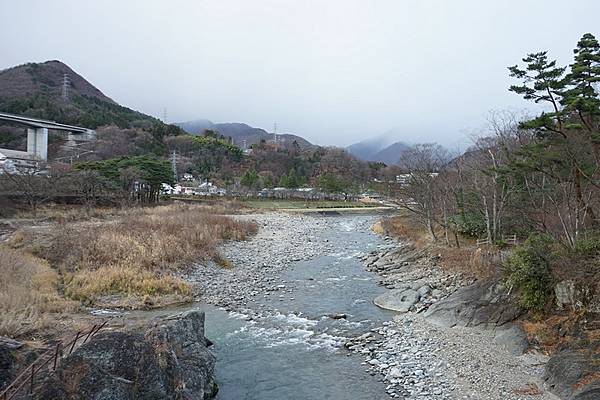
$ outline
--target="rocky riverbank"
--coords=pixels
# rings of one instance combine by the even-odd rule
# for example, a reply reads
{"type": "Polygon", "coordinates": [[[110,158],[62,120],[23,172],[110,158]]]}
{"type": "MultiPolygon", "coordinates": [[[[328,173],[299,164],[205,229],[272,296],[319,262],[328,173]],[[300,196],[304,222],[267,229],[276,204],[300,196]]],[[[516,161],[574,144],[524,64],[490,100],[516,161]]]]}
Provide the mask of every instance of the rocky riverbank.
{"type": "Polygon", "coordinates": [[[322,232],[331,228],[329,220],[323,217],[307,215],[293,215],[281,213],[266,213],[258,215],[241,215],[236,218],[256,221],[259,226],[258,234],[245,242],[230,242],[220,250],[233,267],[225,268],[212,262],[195,266],[184,278],[195,286],[200,301],[233,310],[238,310],[246,307],[249,301],[262,297],[273,296],[283,296],[292,292],[279,277],[281,272],[295,262],[312,259],[329,251],[333,247],[326,241],[322,241],[322,232]]]}
{"type": "Polygon", "coordinates": [[[502,296],[497,295],[494,285],[469,285],[473,282],[456,274],[449,274],[437,265],[438,257],[422,249],[417,249],[409,243],[400,242],[387,238],[386,243],[377,250],[361,257],[367,268],[381,275],[381,283],[391,290],[375,300],[377,305],[400,312],[392,322],[385,323],[382,327],[346,343],[349,349],[364,356],[365,364],[372,374],[382,376],[388,393],[392,398],[425,399],[526,399],[532,396],[541,400],[558,398],[543,389],[542,378],[547,357],[537,352],[523,352],[527,346],[522,343],[526,339],[519,328],[510,324],[519,315],[502,296]]]}

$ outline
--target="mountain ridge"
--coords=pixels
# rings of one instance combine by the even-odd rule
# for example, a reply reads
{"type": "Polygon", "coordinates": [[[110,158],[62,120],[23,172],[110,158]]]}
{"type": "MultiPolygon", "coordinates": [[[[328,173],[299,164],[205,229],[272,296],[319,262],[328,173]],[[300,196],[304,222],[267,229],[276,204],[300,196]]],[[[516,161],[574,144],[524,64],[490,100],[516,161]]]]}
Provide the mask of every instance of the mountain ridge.
{"type": "Polygon", "coordinates": [[[151,116],[118,104],[66,64],[57,60],[52,60],[39,63],[28,63],[8,68],[0,71],[0,110],[5,112],[94,128],[104,125],[116,125],[123,128],[161,123],[158,119],[151,116]],[[67,80],[67,97],[63,97],[63,84],[66,73],[67,80]]]}
{"type": "MultiPolygon", "coordinates": [[[[215,123],[207,119],[199,119],[185,122],[174,123],[188,133],[194,135],[201,135],[204,129],[211,129],[216,131],[220,134],[227,137],[231,137],[235,144],[239,146],[243,146],[245,141],[246,146],[259,143],[263,140],[273,140],[273,134],[261,128],[257,128],[245,123],[235,122],[215,123]]],[[[295,142],[302,148],[310,148],[315,146],[307,140],[300,136],[292,134],[277,134],[277,139],[285,144],[292,144],[295,142]]]]}
{"type": "Polygon", "coordinates": [[[384,135],[372,138],[369,138],[346,147],[346,150],[353,155],[358,158],[365,161],[380,162],[390,165],[396,164],[399,162],[402,152],[411,147],[403,141],[394,141],[384,135]]]}

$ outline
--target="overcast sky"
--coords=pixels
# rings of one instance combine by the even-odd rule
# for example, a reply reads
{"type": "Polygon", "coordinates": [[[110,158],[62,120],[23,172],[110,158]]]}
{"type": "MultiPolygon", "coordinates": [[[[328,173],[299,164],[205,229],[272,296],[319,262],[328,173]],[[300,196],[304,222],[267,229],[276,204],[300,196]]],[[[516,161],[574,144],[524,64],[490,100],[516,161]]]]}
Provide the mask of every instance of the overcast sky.
{"type": "Polygon", "coordinates": [[[298,134],[318,144],[346,145],[393,129],[397,138],[413,142],[438,141],[450,146],[465,142],[465,135],[483,127],[488,110],[530,106],[508,90],[507,66],[517,63],[527,52],[549,49],[554,57],[567,64],[577,41],[585,31],[600,36],[600,1],[596,0],[451,0],[321,0],[218,0],[160,1],[0,0],[0,70],[18,64],[58,59],[66,63],[110,97],[124,105],[161,118],[166,106],[169,122],[205,118],[217,122],[245,122],[271,131],[276,121],[279,131],[298,134]]]}

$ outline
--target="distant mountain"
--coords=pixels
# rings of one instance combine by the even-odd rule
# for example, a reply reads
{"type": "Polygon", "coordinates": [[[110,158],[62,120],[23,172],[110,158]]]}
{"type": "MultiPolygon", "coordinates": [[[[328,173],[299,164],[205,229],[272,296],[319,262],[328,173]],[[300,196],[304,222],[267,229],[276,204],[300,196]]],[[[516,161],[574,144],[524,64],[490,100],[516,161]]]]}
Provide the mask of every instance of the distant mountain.
{"type": "MultiPolygon", "coordinates": [[[[206,129],[211,129],[216,131],[221,135],[232,138],[235,144],[242,146],[245,142],[247,146],[258,143],[262,140],[273,140],[273,133],[268,132],[263,129],[253,127],[244,123],[214,123],[205,119],[202,119],[175,124],[191,134],[199,135],[206,129]]],[[[295,141],[302,148],[309,148],[315,146],[308,141],[300,136],[290,134],[278,134],[277,139],[285,144],[291,145],[295,141]]]]}
{"type": "Polygon", "coordinates": [[[373,156],[381,150],[387,145],[382,138],[378,137],[379,138],[370,138],[357,143],[351,145],[346,148],[348,151],[350,153],[356,157],[363,160],[371,160],[373,156]]]}
{"type": "Polygon", "coordinates": [[[385,163],[389,165],[398,164],[399,160],[401,159],[402,153],[410,148],[410,146],[403,142],[396,142],[381,150],[372,156],[372,161],[377,161],[385,163]]]}
{"type": "Polygon", "coordinates": [[[390,144],[390,139],[383,136],[372,138],[365,140],[347,147],[347,150],[352,154],[358,158],[367,161],[373,161],[385,163],[389,165],[393,164],[397,164],[403,151],[407,150],[410,146],[403,142],[395,142],[390,144]]]}
{"type": "Polygon", "coordinates": [[[64,123],[80,125],[93,128],[103,125],[114,124],[123,128],[128,128],[134,126],[147,126],[154,123],[161,123],[157,119],[118,104],[65,64],[56,60],[39,63],[29,63],[0,71],[0,111],[51,120],[64,123]],[[67,99],[63,98],[63,83],[66,75],[68,81],[67,90],[67,99]]]}
{"type": "Polygon", "coordinates": [[[210,129],[214,124],[212,121],[204,119],[200,119],[196,120],[178,123],[175,124],[187,132],[195,135],[200,134],[206,129],[210,129]]]}

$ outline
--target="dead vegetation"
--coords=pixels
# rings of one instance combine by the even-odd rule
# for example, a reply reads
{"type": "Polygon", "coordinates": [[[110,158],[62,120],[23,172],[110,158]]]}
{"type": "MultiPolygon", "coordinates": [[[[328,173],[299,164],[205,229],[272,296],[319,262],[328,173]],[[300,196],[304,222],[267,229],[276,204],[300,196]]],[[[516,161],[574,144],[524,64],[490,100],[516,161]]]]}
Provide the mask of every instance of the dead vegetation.
{"type": "Polygon", "coordinates": [[[187,283],[177,276],[177,272],[197,261],[212,259],[220,265],[229,266],[228,262],[218,252],[217,247],[226,240],[243,240],[257,231],[255,223],[237,221],[230,217],[215,214],[211,208],[194,205],[173,204],[148,208],[130,208],[125,212],[111,213],[109,218],[70,222],[70,218],[58,218],[48,226],[35,229],[23,230],[14,234],[11,245],[45,260],[55,269],[50,272],[59,275],[65,297],[87,305],[131,307],[153,306],[191,300],[192,290],[187,283]]]}
{"type": "Polygon", "coordinates": [[[0,297],[0,335],[14,337],[25,336],[42,329],[52,327],[57,316],[65,312],[73,311],[76,307],[75,303],[64,299],[58,292],[59,276],[57,272],[49,267],[48,263],[29,254],[4,246],[0,246],[0,297]]]}
{"type": "MultiPolygon", "coordinates": [[[[414,243],[418,248],[428,248],[432,254],[440,255],[439,265],[446,270],[453,273],[459,273],[465,276],[481,279],[491,277],[497,274],[500,263],[500,255],[498,249],[492,246],[476,247],[473,239],[458,237],[460,247],[456,246],[454,237],[447,242],[441,239],[436,242],[431,241],[431,236],[423,226],[411,213],[406,212],[396,216],[382,220],[382,227],[386,234],[414,243]]],[[[437,237],[443,237],[443,231],[439,231],[437,237]]]]}

